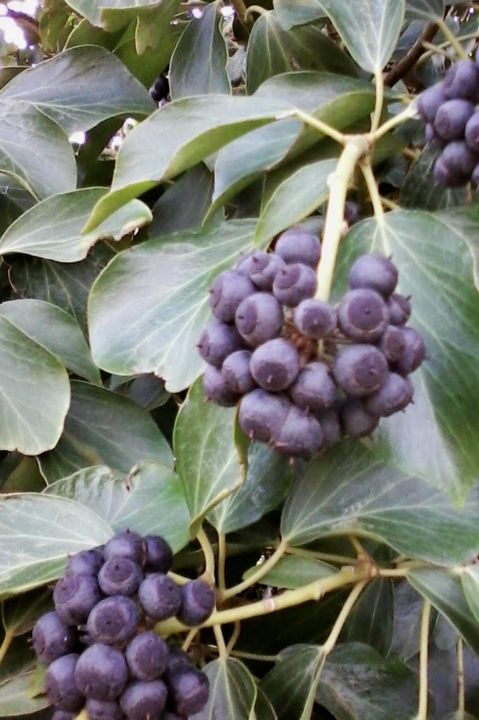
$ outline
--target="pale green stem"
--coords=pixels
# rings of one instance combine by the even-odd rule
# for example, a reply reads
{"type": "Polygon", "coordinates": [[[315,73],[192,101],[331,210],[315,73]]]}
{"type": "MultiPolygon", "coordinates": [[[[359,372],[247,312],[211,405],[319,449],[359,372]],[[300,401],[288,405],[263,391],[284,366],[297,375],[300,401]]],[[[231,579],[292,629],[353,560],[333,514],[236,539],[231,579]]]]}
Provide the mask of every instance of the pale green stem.
{"type": "Polygon", "coordinates": [[[201,527],[198,532],[196,538],[200,545],[205,559],[205,571],[204,575],[209,583],[214,584],[215,578],[215,564],[214,553],[211,544],[207,535],[203,528],[201,527]]]}
{"type": "Polygon", "coordinates": [[[0,665],[3,660],[13,640],[14,636],[12,632],[6,629],[3,640],[0,646],[0,665]]]}
{"type": "Polygon", "coordinates": [[[75,720],[89,720],[89,718],[86,710],[84,709],[76,716],[75,720]]]}
{"type": "Polygon", "coordinates": [[[224,592],[226,585],[225,577],[226,555],[226,538],[224,533],[218,532],[218,586],[220,593],[224,592]]]}
{"type": "Polygon", "coordinates": [[[392,129],[396,127],[410,119],[417,117],[417,112],[413,103],[411,102],[405,110],[391,118],[380,126],[375,132],[369,134],[369,139],[371,143],[376,141],[392,129]]]}
{"type": "Polygon", "coordinates": [[[343,565],[355,565],[357,559],[351,557],[333,554],[325,553],[299,548],[288,547],[287,554],[295,555],[295,556],[308,558],[309,557],[322,561],[342,564],[343,565]]]}
{"type": "Polygon", "coordinates": [[[440,30],[441,30],[456,52],[457,56],[461,59],[467,59],[467,54],[457,38],[447,24],[444,19],[438,19],[437,22],[440,30]]]}
{"type": "Polygon", "coordinates": [[[344,145],[347,140],[347,136],[337,130],[329,125],[309,114],[297,108],[290,113],[285,114],[285,116],[289,115],[293,115],[303,122],[305,124],[315,129],[334,140],[340,144],[344,145]]]}
{"type": "Polygon", "coordinates": [[[428,704],[428,671],[429,649],[429,629],[431,609],[431,603],[425,599],[421,617],[420,642],[420,650],[419,699],[417,720],[427,720],[428,704]]]}
{"type": "Polygon", "coordinates": [[[199,630],[199,628],[192,628],[186,637],[182,645],[182,651],[187,652],[197,634],[198,634],[199,630]]]}
{"type": "Polygon", "coordinates": [[[341,631],[347,619],[359,596],[367,584],[367,579],[365,581],[358,583],[351,591],[337,618],[331,631],[326,641],[321,648],[325,656],[329,655],[335,646],[341,631]]]}
{"type": "Polygon", "coordinates": [[[247,8],[246,15],[246,16],[249,20],[252,14],[262,15],[266,15],[268,12],[266,9],[260,6],[256,5],[252,5],[247,8]]]}
{"type": "MultiPolygon", "coordinates": [[[[423,46],[427,48],[428,52],[424,53],[418,60],[417,65],[423,64],[428,58],[432,55],[437,52],[443,54],[442,51],[446,48],[451,45],[451,41],[447,40],[436,45],[431,43],[425,42],[424,41],[423,46]]],[[[456,37],[458,42],[465,42],[469,40],[477,39],[477,31],[475,32],[468,33],[456,37]]]]}
{"type": "Polygon", "coordinates": [[[366,136],[354,136],[349,139],[342,152],[335,170],[330,176],[329,181],[330,192],[327,210],[322,247],[322,254],[318,269],[318,283],[316,297],[327,302],[330,295],[339,243],[342,235],[344,220],[344,209],[348,187],[356,166],[360,158],[368,153],[369,145],[366,136]]]}
{"type": "Polygon", "coordinates": [[[220,603],[228,599],[237,595],[256,584],[260,580],[274,567],[284,554],[287,548],[287,544],[285,541],[281,541],[274,553],[263,563],[258,568],[254,573],[242,582],[230,588],[218,593],[218,602],[220,603]]]}
{"type": "Polygon", "coordinates": [[[375,101],[375,107],[372,119],[371,126],[371,132],[375,132],[378,128],[380,124],[381,116],[383,108],[384,100],[384,79],[383,74],[380,68],[375,71],[376,92],[375,101]]]}
{"type": "Polygon", "coordinates": [[[226,648],[228,656],[230,655],[238,640],[240,635],[241,629],[241,622],[235,623],[233,631],[226,648]]]}
{"type": "Polygon", "coordinates": [[[372,169],[370,158],[368,158],[359,164],[366,182],[367,187],[373,207],[374,215],[378,222],[382,222],[384,218],[384,212],[379,191],[372,169]]]}
{"type": "Polygon", "coordinates": [[[457,677],[458,699],[458,710],[462,719],[465,712],[465,693],[464,670],[463,638],[459,638],[457,646],[457,677]]]}
{"type": "Polygon", "coordinates": [[[221,625],[214,625],[213,630],[215,637],[218,651],[219,655],[222,660],[226,660],[228,655],[221,627],[221,625]]]}

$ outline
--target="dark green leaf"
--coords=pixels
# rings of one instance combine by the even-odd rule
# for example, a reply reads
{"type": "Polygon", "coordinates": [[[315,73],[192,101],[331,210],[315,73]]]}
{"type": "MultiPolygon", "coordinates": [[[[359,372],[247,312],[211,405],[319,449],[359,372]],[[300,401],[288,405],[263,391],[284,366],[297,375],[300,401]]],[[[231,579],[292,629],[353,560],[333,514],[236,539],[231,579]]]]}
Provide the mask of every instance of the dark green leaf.
{"type": "Polygon", "coordinates": [[[278,20],[283,28],[287,30],[295,26],[300,25],[314,21],[320,18],[324,18],[326,14],[321,4],[320,0],[297,0],[293,3],[289,0],[274,0],[274,7],[278,20]]]}
{"type": "Polygon", "coordinates": [[[129,15],[132,10],[137,10],[150,6],[158,5],[158,0],[101,0],[99,3],[98,0],[68,0],[67,4],[75,10],[81,15],[87,18],[93,24],[98,26],[102,24],[102,17],[105,9],[113,9],[117,11],[124,11],[129,20],[129,15]]]}
{"type": "Polygon", "coordinates": [[[471,565],[461,569],[461,575],[462,587],[467,601],[477,623],[479,623],[479,565],[471,565]]]}
{"type": "MultiPolygon", "coordinates": [[[[260,584],[283,589],[293,589],[302,587],[319,579],[336,573],[336,569],[325,563],[310,557],[302,557],[294,555],[288,555],[281,558],[274,567],[265,575],[259,580],[260,584]]],[[[243,577],[247,578],[259,568],[256,566],[245,573],[243,577]]]]}
{"type": "Polygon", "coordinates": [[[372,647],[384,657],[388,655],[391,647],[393,632],[394,604],[393,585],[392,580],[384,578],[379,578],[370,583],[365,589],[358,600],[349,616],[341,637],[346,642],[360,642],[372,647]]]}
{"type": "Polygon", "coordinates": [[[411,166],[401,186],[400,196],[401,204],[406,208],[420,208],[426,210],[437,210],[466,204],[467,188],[445,188],[440,186],[434,181],[433,170],[435,161],[438,155],[438,150],[428,145],[411,166]]]}
{"type": "Polygon", "coordinates": [[[429,21],[442,20],[446,6],[446,0],[406,0],[406,6],[407,12],[410,17],[429,20],[429,21]]]}
{"type": "Polygon", "coordinates": [[[30,631],[35,623],[39,616],[52,609],[52,600],[50,590],[41,589],[32,591],[21,596],[4,602],[2,608],[2,619],[4,628],[7,633],[14,637],[22,635],[30,631]]]}
{"type": "Polygon", "coordinates": [[[218,659],[206,665],[203,669],[209,680],[210,686],[210,693],[208,702],[205,708],[195,716],[195,720],[213,720],[227,718],[233,720],[256,720],[254,711],[257,698],[257,691],[254,679],[244,664],[233,658],[225,660],[218,659]]]}
{"type": "Polygon", "coordinates": [[[321,646],[296,645],[288,648],[280,654],[277,664],[262,680],[262,688],[271,701],[276,711],[279,720],[309,720],[319,678],[318,674],[323,660],[323,655],[321,646]]]}
{"type": "Polygon", "coordinates": [[[49,706],[50,702],[46,696],[32,698],[29,693],[30,685],[33,675],[33,670],[19,675],[0,684],[0,713],[2,718],[16,717],[35,713],[49,706]]]}
{"type": "Polygon", "coordinates": [[[201,224],[210,204],[213,190],[213,174],[201,163],[185,173],[175,182],[170,186],[155,204],[153,208],[153,219],[149,229],[149,237],[158,237],[182,230],[197,228],[201,224]]]}

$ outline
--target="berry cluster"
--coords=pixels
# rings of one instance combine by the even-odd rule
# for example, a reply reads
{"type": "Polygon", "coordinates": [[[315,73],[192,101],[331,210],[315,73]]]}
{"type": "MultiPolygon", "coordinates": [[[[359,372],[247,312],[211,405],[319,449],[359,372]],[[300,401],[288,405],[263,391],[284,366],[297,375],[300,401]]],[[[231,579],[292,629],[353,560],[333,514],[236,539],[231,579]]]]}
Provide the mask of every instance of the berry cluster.
{"type": "Polygon", "coordinates": [[[339,440],[343,434],[358,437],[369,435],[377,425],[381,416],[388,416],[406,407],[412,401],[413,389],[407,375],[419,367],[425,356],[424,343],[416,331],[405,326],[411,311],[409,299],[395,292],[398,276],[397,269],[390,260],[375,254],[361,256],[350,269],[349,290],[336,307],[314,298],[317,283],[315,269],[320,259],[321,247],[317,237],[299,227],[288,230],[277,239],[274,253],[256,252],[241,259],[235,269],[222,272],[214,281],[210,294],[210,304],[215,318],[202,333],[198,346],[200,354],[207,363],[203,384],[206,398],[224,407],[239,404],[238,422],[248,437],[267,443],[284,455],[308,458],[339,440]]]}
{"type": "Polygon", "coordinates": [[[422,93],[418,102],[418,112],[426,124],[426,140],[435,142],[442,149],[434,165],[434,178],[439,185],[450,187],[459,187],[472,181],[479,186],[479,111],[476,112],[476,105],[479,101],[479,65],[470,60],[463,60],[451,66],[446,73],[444,79],[422,93]]]}
{"type": "Polygon", "coordinates": [[[193,580],[180,587],[167,575],[172,561],[172,552],[165,540],[158,536],[143,537],[128,530],[116,535],[102,548],[79,552],[70,558],[63,578],[58,581],[53,592],[55,610],[40,617],[33,629],[33,645],[39,662],[47,666],[45,690],[55,709],[53,720],[73,720],[83,707],[91,720],[181,720],[200,711],[206,704],[209,692],[208,679],[179,648],[171,647],[151,629],[154,623],[175,616],[188,626],[201,625],[214,610],[215,599],[213,589],[201,579],[193,580]]]}

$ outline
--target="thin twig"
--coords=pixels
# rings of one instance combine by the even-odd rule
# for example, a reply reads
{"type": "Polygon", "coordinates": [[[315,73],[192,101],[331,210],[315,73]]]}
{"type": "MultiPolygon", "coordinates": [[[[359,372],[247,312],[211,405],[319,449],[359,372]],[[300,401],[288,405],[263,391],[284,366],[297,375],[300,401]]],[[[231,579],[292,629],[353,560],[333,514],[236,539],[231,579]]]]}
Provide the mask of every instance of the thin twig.
{"type": "Polygon", "coordinates": [[[424,47],[423,43],[432,41],[438,30],[438,24],[433,22],[428,24],[420,36],[409,50],[384,76],[384,83],[387,87],[391,87],[395,84],[411,70],[418,61],[424,52],[424,47]]]}
{"type": "Polygon", "coordinates": [[[418,711],[416,720],[427,720],[428,702],[428,672],[429,650],[429,631],[431,608],[431,603],[425,599],[421,619],[420,642],[420,673],[419,698],[418,711]]]}

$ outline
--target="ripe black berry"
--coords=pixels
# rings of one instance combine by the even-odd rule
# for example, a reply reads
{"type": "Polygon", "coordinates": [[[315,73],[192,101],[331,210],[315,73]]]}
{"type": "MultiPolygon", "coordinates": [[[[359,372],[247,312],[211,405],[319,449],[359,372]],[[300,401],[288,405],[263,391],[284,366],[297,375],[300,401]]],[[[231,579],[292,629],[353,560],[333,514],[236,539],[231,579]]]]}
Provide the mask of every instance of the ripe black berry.
{"type": "Polygon", "coordinates": [[[290,407],[290,401],[283,395],[270,393],[258,388],[244,396],[240,402],[238,419],[240,427],[249,438],[268,443],[274,435],[277,435],[285,419],[290,407]]]}
{"type": "Polygon", "coordinates": [[[128,530],[117,534],[106,543],[104,550],[104,554],[105,560],[120,557],[126,557],[143,566],[145,559],[145,545],[142,537],[134,532],[128,530]]]}
{"type": "Polygon", "coordinates": [[[173,560],[173,553],[171,547],[162,537],[155,535],[149,535],[144,538],[146,546],[147,556],[146,561],[145,570],[149,572],[154,571],[165,573],[171,568],[173,560]]]}
{"type": "Polygon", "coordinates": [[[276,299],[281,303],[290,307],[295,307],[303,300],[314,296],[317,286],[317,277],[315,271],[310,267],[301,263],[297,263],[288,265],[277,273],[273,285],[273,293],[276,299]]]}
{"type": "Polygon", "coordinates": [[[138,564],[126,557],[115,557],[105,562],[98,575],[98,583],[102,592],[106,595],[133,595],[137,590],[143,578],[142,570],[138,564]]]}
{"type": "Polygon", "coordinates": [[[214,591],[210,585],[201,579],[196,579],[185,584],[181,589],[181,605],[177,617],[183,624],[194,627],[203,623],[213,612],[215,605],[215,596],[214,591]]]}
{"type": "Polygon", "coordinates": [[[253,282],[258,289],[266,291],[271,290],[275,277],[279,270],[285,267],[284,261],[276,254],[257,251],[246,260],[238,266],[238,270],[242,272],[246,271],[253,282]]]}
{"type": "Polygon", "coordinates": [[[239,399],[239,395],[231,390],[227,383],[222,371],[215,367],[210,365],[206,369],[203,376],[203,388],[205,396],[208,400],[215,402],[218,405],[225,407],[234,407],[239,399]]]}
{"type": "Polygon", "coordinates": [[[132,677],[139,680],[146,681],[154,680],[160,677],[167,669],[169,657],[169,651],[166,642],[151,631],[141,633],[134,638],[129,644],[125,653],[126,658],[132,677]]]}
{"type": "Polygon", "coordinates": [[[51,720],[75,720],[77,713],[75,712],[70,712],[62,710],[56,710],[53,714],[51,720]]]}
{"type": "Polygon", "coordinates": [[[442,138],[446,140],[460,139],[463,136],[467,122],[474,113],[474,105],[467,100],[459,99],[455,99],[447,101],[441,105],[436,114],[434,122],[434,128],[436,133],[442,138]]]}
{"type": "Polygon", "coordinates": [[[453,187],[458,187],[467,183],[470,179],[471,174],[477,162],[478,158],[465,141],[461,140],[457,140],[447,144],[437,159],[434,168],[434,177],[437,183],[444,186],[453,187]]]}
{"type": "Polygon", "coordinates": [[[479,69],[472,60],[464,60],[454,63],[448,70],[445,75],[443,83],[444,94],[447,99],[460,98],[470,100],[475,103],[479,98],[479,69]]]}
{"type": "Polygon", "coordinates": [[[332,408],[315,413],[315,417],[319,421],[323,437],[322,446],[324,449],[338,443],[341,438],[341,428],[338,410],[335,408],[332,408]]]}
{"type": "Polygon", "coordinates": [[[164,620],[176,615],[181,605],[181,593],[180,589],[173,580],[166,575],[161,573],[154,573],[143,580],[138,591],[138,595],[140,603],[147,615],[156,620],[164,620]]]}
{"type": "Polygon", "coordinates": [[[337,397],[337,388],[335,383],[331,376],[328,366],[323,362],[313,362],[307,364],[299,373],[295,381],[288,391],[295,404],[299,407],[315,411],[325,409],[333,405],[337,397]]]}
{"type": "Polygon", "coordinates": [[[91,699],[87,699],[85,706],[85,709],[89,720],[123,720],[123,716],[119,703],[112,701],[103,701],[91,699]]]}
{"type": "Polygon", "coordinates": [[[219,368],[228,355],[242,347],[242,341],[236,329],[232,326],[217,320],[214,320],[205,328],[200,337],[198,344],[198,349],[202,358],[209,364],[219,368]]]}
{"type": "Polygon", "coordinates": [[[303,263],[315,269],[320,259],[321,251],[321,247],[319,239],[314,235],[303,228],[299,227],[294,227],[281,234],[276,243],[275,248],[275,252],[287,263],[303,263]]]}
{"type": "Polygon", "coordinates": [[[131,598],[122,596],[113,596],[100,601],[93,609],[88,617],[87,628],[89,635],[98,643],[112,645],[129,641],[135,634],[139,620],[139,611],[136,604],[131,598]]]}
{"type": "Polygon", "coordinates": [[[373,415],[378,415],[386,417],[405,408],[411,402],[414,392],[411,382],[407,379],[395,373],[389,373],[380,389],[367,398],[364,403],[366,410],[373,415]]]}
{"type": "Polygon", "coordinates": [[[48,668],[45,680],[45,691],[51,703],[61,709],[73,712],[78,710],[83,706],[84,698],[81,692],[77,687],[75,680],[75,671],[79,657],[77,654],[72,653],[61,657],[52,662],[48,668]]]}
{"type": "Polygon", "coordinates": [[[354,201],[350,200],[346,201],[344,211],[344,219],[349,227],[357,223],[361,218],[361,209],[359,204],[354,201]]]}
{"type": "Polygon", "coordinates": [[[398,273],[396,267],[389,259],[377,254],[367,254],[359,257],[353,264],[350,269],[348,278],[351,289],[360,289],[364,288],[374,290],[387,298],[394,290],[397,284],[398,278],[398,273]]]}
{"type": "Polygon", "coordinates": [[[468,145],[474,152],[479,152],[479,112],[475,112],[468,121],[466,125],[465,132],[465,138],[468,145]]]}
{"type": "Polygon", "coordinates": [[[293,344],[287,340],[279,338],[267,342],[255,350],[252,356],[250,366],[253,377],[258,384],[263,388],[270,391],[277,392],[284,390],[292,384],[297,376],[300,368],[298,352],[293,344]]]}
{"type": "Polygon", "coordinates": [[[229,389],[234,393],[242,395],[254,389],[255,383],[251,374],[250,368],[251,352],[244,350],[233,352],[224,362],[221,371],[221,373],[229,389]]]}
{"type": "Polygon", "coordinates": [[[294,309],[294,323],[299,332],[304,335],[316,339],[320,339],[331,335],[335,330],[337,326],[337,315],[335,310],[329,304],[317,299],[305,299],[294,309]]]}
{"type": "Polygon", "coordinates": [[[76,684],[81,693],[87,697],[102,701],[107,700],[114,700],[122,693],[128,678],[128,668],[122,652],[110,646],[102,644],[94,644],[83,652],[78,661],[75,672],[76,684]]]}
{"type": "Polygon", "coordinates": [[[286,418],[278,433],[273,439],[274,448],[280,453],[292,457],[301,457],[307,459],[319,451],[323,439],[320,425],[317,419],[308,412],[294,405],[292,405],[286,418]]]}
{"type": "Polygon", "coordinates": [[[236,316],[236,327],[241,336],[246,340],[249,345],[257,346],[275,337],[280,333],[283,322],[283,314],[282,309],[278,301],[269,293],[255,293],[244,300],[237,309],[236,316]]]}
{"type": "Polygon", "coordinates": [[[370,435],[377,426],[379,422],[379,417],[372,415],[368,413],[362,400],[350,398],[345,403],[341,411],[341,418],[344,431],[346,435],[355,438],[364,437],[370,435]]]}
{"type": "Polygon", "coordinates": [[[385,330],[378,345],[379,348],[389,363],[394,363],[400,360],[404,352],[406,345],[403,329],[394,325],[389,325],[385,330]]]}
{"type": "Polygon", "coordinates": [[[442,83],[437,83],[424,91],[420,96],[418,100],[418,111],[422,119],[427,123],[433,123],[437,111],[441,105],[445,102],[444,87],[442,83]]]}
{"type": "Polygon", "coordinates": [[[409,299],[398,293],[394,293],[388,301],[389,319],[390,324],[393,325],[400,326],[405,325],[409,318],[411,313],[411,305],[409,299]]]}
{"type": "Polygon", "coordinates": [[[98,549],[92,549],[90,550],[82,551],[72,556],[69,560],[66,567],[65,574],[82,575],[89,575],[96,576],[100,569],[104,561],[103,555],[98,549]]]}
{"type": "Polygon", "coordinates": [[[53,598],[56,610],[61,619],[70,624],[74,625],[83,623],[87,618],[90,612],[101,598],[101,594],[97,582],[91,575],[67,575],[56,583],[53,593],[53,598]]]}
{"type": "Polygon", "coordinates": [[[74,648],[76,640],[76,633],[74,628],[66,624],[56,612],[49,612],[38,619],[33,628],[32,635],[33,647],[39,662],[48,665],[58,658],[71,652],[74,648]]]}
{"type": "Polygon", "coordinates": [[[120,702],[121,708],[123,712],[129,720],[161,720],[163,711],[165,707],[167,698],[167,689],[165,684],[161,680],[149,681],[151,682],[134,681],[129,684],[121,697],[120,702]]]}
{"type": "Polygon", "coordinates": [[[187,717],[200,712],[207,703],[209,695],[209,682],[207,676],[203,673],[194,668],[180,670],[170,676],[168,680],[168,689],[174,711],[182,717],[187,717]]]}
{"type": "Polygon", "coordinates": [[[365,343],[376,341],[380,338],[388,323],[389,315],[386,304],[381,296],[376,291],[369,289],[356,289],[347,293],[341,301],[338,310],[338,324],[344,334],[355,341],[365,343]]]}
{"type": "Polygon", "coordinates": [[[220,320],[227,322],[233,321],[238,307],[245,298],[254,293],[256,289],[251,280],[244,274],[235,270],[226,270],[216,277],[211,288],[209,301],[214,315],[220,320]]]}
{"type": "Polygon", "coordinates": [[[396,366],[396,371],[403,375],[407,375],[417,369],[425,359],[426,353],[423,338],[412,328],[404,328],[403,332],[406,343],[405,349],[400,360],[396,366]]]}
{"type": "Polygon", "coordinates": [[[381,352],[372,345],[360,344],[344,348],[338,356],[334,364],[333,371],[336,381],[344,390],[347,394],[353,397],[360,397],[368,395],[377,390],[385,380],[388,368],[386,360],[381,352]]]}

